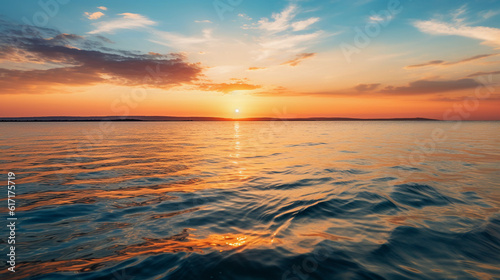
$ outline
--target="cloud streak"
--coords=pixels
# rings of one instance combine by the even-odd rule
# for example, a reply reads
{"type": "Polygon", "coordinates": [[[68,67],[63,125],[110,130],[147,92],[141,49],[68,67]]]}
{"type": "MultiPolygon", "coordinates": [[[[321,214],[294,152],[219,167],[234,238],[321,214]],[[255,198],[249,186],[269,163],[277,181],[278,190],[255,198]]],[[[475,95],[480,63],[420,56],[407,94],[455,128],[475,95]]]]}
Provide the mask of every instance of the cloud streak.
{"type": "Polygon", "coordinates": [[[443,66],[450,66],[469,62],[481,59],[498,55],[499,54],[480,54],[482,55],[478,55],[466,58],[458,61],[452,62],[447,62],[443,60],[435,60],[420,64],[411,65],[404,67],[407,69],[413,68],[417,68],[429,66],[438,66],[436,65],[443,66]]]}
{"type": "Polygon", "coordinates": [[[469,75],[466,77],[474,77],[488,75],[495,75],[500,74],[500,71],[490,71],[488,72],[476,72],[469,75]]]}
{"type": "Polygon", "coordinates": [[[316,17],[314,17],[306,20],[295,22],[291,24],[292,27],[294,31],[299,31],[307,29],[309,26],[319,21],[320,19],[316,17]]]}
{"type": "Polygon", "coordinates": [[[212,34],[212,29],[204,29],[202,36],[187,36],[170,32],[156,30],[152,31],[155,39],[152,39],[149,41],[159,44],[171,47],[178,49],[187,50],[194,46],[207,43],[213,41],[212,34]]]}
{"type": "Polygon", "coordinates": [[[380,85],[380,83],[374,83],[370,84],[360,84],[354,87],[355,90],[359,92],[373,91],[373,90],[377,89],[380,85]]]}
{"type": "Polygon", "coordinates": [[[87,33],[89,34],[112,33],[117,30],[124,29],[138,29],[156,25],[157,23],[144,16],[139,14],[129,13],[123,13],[118,15],[122,16],[117,19],[95,23],[96,29],[93,30],[87,33]]]}
{"type": "Polygon", "coordinates": [[[314,57],[317,54],[315,53],[302,53],[297,55],[295,55],[297,56],[293,59],[285,62],[280,65],[284,65],[297,66],[299,63],[308,58],[314,57]]]}
{"type": "Polygon", "coordinates": [[[467,78],[463,78],[465,79],[451,80],[436,81],[428,80],[418,80],[410,83],[406,86],[401,86],[397,87],[391,86],[387,86],[379,92],[386,94],[409,95],[416,95],[437,93],[444,92],[457,91],[474,88],[482,84],[477,82],[473,79],[467,78]]]}
{"type": "Polygon", "coordinates": [[[208,91],[212,91],[221,92],[225,94],[232,93],[230,92],[241,90],[252,90],[257,89],[262,87],[259,85],[254,85],[241,81],[233,83],[203,83],[198,85],[197,88],[201,90],[208,91]]]}
{"type": "Polygon", "coordinates": [[[500,47],[500,29],[491,27],[477,26],[470,26],[466,24],[461,21],[453,23],[449,23],[436,20],[429,20],[425,21],[416,21],[412,24],[422,32],[435,35],[453,35],[471,38],[481,40],[483,44],[489,45],[497,48],[500,47]]]}

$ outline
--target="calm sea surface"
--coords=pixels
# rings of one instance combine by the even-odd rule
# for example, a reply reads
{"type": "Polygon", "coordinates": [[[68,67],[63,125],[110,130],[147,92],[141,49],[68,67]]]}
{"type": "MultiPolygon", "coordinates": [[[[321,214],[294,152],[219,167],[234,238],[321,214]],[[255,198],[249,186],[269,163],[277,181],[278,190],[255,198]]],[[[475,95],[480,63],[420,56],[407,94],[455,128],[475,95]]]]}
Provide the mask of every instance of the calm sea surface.
{"type": "Polygon", "coordinates": [[[0,171],[3,186],[7,186],[7,172],[16,173],[16,273],[7,272],[7,189],[2,187],[0,238],[2,249],[0,278],[61,279],[366,279],[500,279],[500,122],[258,122],[152,122],[0,123],[0,171]]]}

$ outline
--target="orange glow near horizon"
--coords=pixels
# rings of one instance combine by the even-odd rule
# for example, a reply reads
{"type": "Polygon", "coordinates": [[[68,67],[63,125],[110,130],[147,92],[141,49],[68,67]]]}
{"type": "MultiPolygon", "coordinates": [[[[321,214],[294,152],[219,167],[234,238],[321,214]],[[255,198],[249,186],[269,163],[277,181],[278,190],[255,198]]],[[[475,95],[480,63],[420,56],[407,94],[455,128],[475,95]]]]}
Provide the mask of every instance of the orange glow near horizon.
{"type": "MultiPolygon", "coordinates": [[[[464,102],[458,101],[449,102],[428,100],[421,98],[414,98],[410,101],[403,98],[350,97],[298,96],[279,97],[275,96],[253,96],[249,94],[217,94],[205,92],[199,93],[178,92],[174,93],[165,93],[160,90],[149,89],[146,98],[138,101],[133,99],[129,89],[125,87],[115,87],[106,85],[85,89],[79,87],[78,92],[61,94],[42,94],[2,95],[1,112],[1,117],[54,116],[160,116],[240,118],[263,117],[294,118],[321,117],[380,118],[409,118],[418,117],[443,119],[445,114],[451,110],[453,115],[466,110],[464,114],[469,114],[467,119],[476,120],[496,120],[500,119],[499,107],[500,101],[486,101],[478,100],[476,110],[468,110],[464,109],[464,102]],[[185,97],[189,94],[191,98],[185,97]]],[[[466,106],[470,109],[473,104],[469,102],[466,106]]]]}

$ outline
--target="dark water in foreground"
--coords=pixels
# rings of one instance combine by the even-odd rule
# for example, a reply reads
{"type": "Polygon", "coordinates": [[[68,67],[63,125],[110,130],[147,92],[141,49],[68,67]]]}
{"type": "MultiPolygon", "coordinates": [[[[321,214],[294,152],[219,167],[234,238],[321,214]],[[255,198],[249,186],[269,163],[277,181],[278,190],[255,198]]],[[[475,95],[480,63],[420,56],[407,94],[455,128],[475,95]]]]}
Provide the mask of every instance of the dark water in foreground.
{"type": "MultiPolygon", "coordinates": [[[[6,173],[16,172],[17,194],[16,273],[6,272],[7,234],[6,225],[1,225],[2,257],[0,278],[65,279],[424,279],[500,279],[500,122],[445,123],[439,122],[184,122],[135,123],[112,123],[109,128],[99,123],[2,123],[0,141],[2,185],[6,185],[6,173]]],[[[2,191],[2,216],[6,217],[6,187],[2,191]]]]}

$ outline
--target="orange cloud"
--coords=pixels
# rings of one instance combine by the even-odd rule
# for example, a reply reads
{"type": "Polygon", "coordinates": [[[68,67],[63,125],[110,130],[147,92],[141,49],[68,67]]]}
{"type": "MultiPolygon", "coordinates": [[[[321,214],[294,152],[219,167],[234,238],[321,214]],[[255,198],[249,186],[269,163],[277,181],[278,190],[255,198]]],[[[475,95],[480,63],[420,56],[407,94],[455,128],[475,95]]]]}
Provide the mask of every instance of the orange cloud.
{"type": "Polygon", "coordinates": [[[371,84],[360,84],[353,88],[357,89],[356,90],[361,92],[366,91],[372,91],[379,87],[380,84],[378,83],[373,83],[371,84]]]}
{"type": "Polygon", "coordinates": [[[209,83],[199,84],[198,87],[199,89],[207,91],[214,91],[221,92],[225,94],[238,90],[252,90],[257,89],[261,87],[260,85],[256,85],[248,84],[244,82],[237,82],[235,83],[209,83]]]}
{"type": "Polygon", "coordinates": [[[263,70],[268,68],[265,67],[250,67],[247,69],[251,71],[254,70],[263,70]]]}
{"type": "Polygon", "coordinates": [[[473,79],[465,78],[467,79],[450,80],[438,81],[424,80],[420,80],[409,83],[409,85],[396,87],[392,86],[388,86],[379,92],[388,94],[409,95],[426,94],[443,92],[456,91],[473,88],[482,85],[473,79]]]}
{"type": "Polygon", "coordinates": [[[100,17],[104,16],[104,13],[100,12],[88,13],[90,12],[86,12],[84,13],[87,18],[91,20],[99,19],[100,17]]]}
{"type": "Polygon", "coordinates": [[[297,54],[295,58],[291,60],[285,62],[280,65],[285,65],[296,66],[301,62],[306,59],[312,57],[316,55],[316,53],[300,53],[302,54],[297,54]]]}
{"type": "Polygon", "coordinates": [[[500,74],[500,71],[490,71],[488,72],[476,72],[469,75],[466,77],[473,77],[487,75],[495,75],[500,74]]]}
{"type": "Polygon", "coordinates": [[[480,54],[482,55],[478,55],[463,59],[458,61],[452,62],[448,62],[441,60],[436,60],[430,61],[426,63],[411,65],[405,67],[406,69],[413,68],[417,68],[421,67],[437,65],[446,66],[454,65],[468,62],[485,58],[498,55],[499,54],[480,54]]]}

